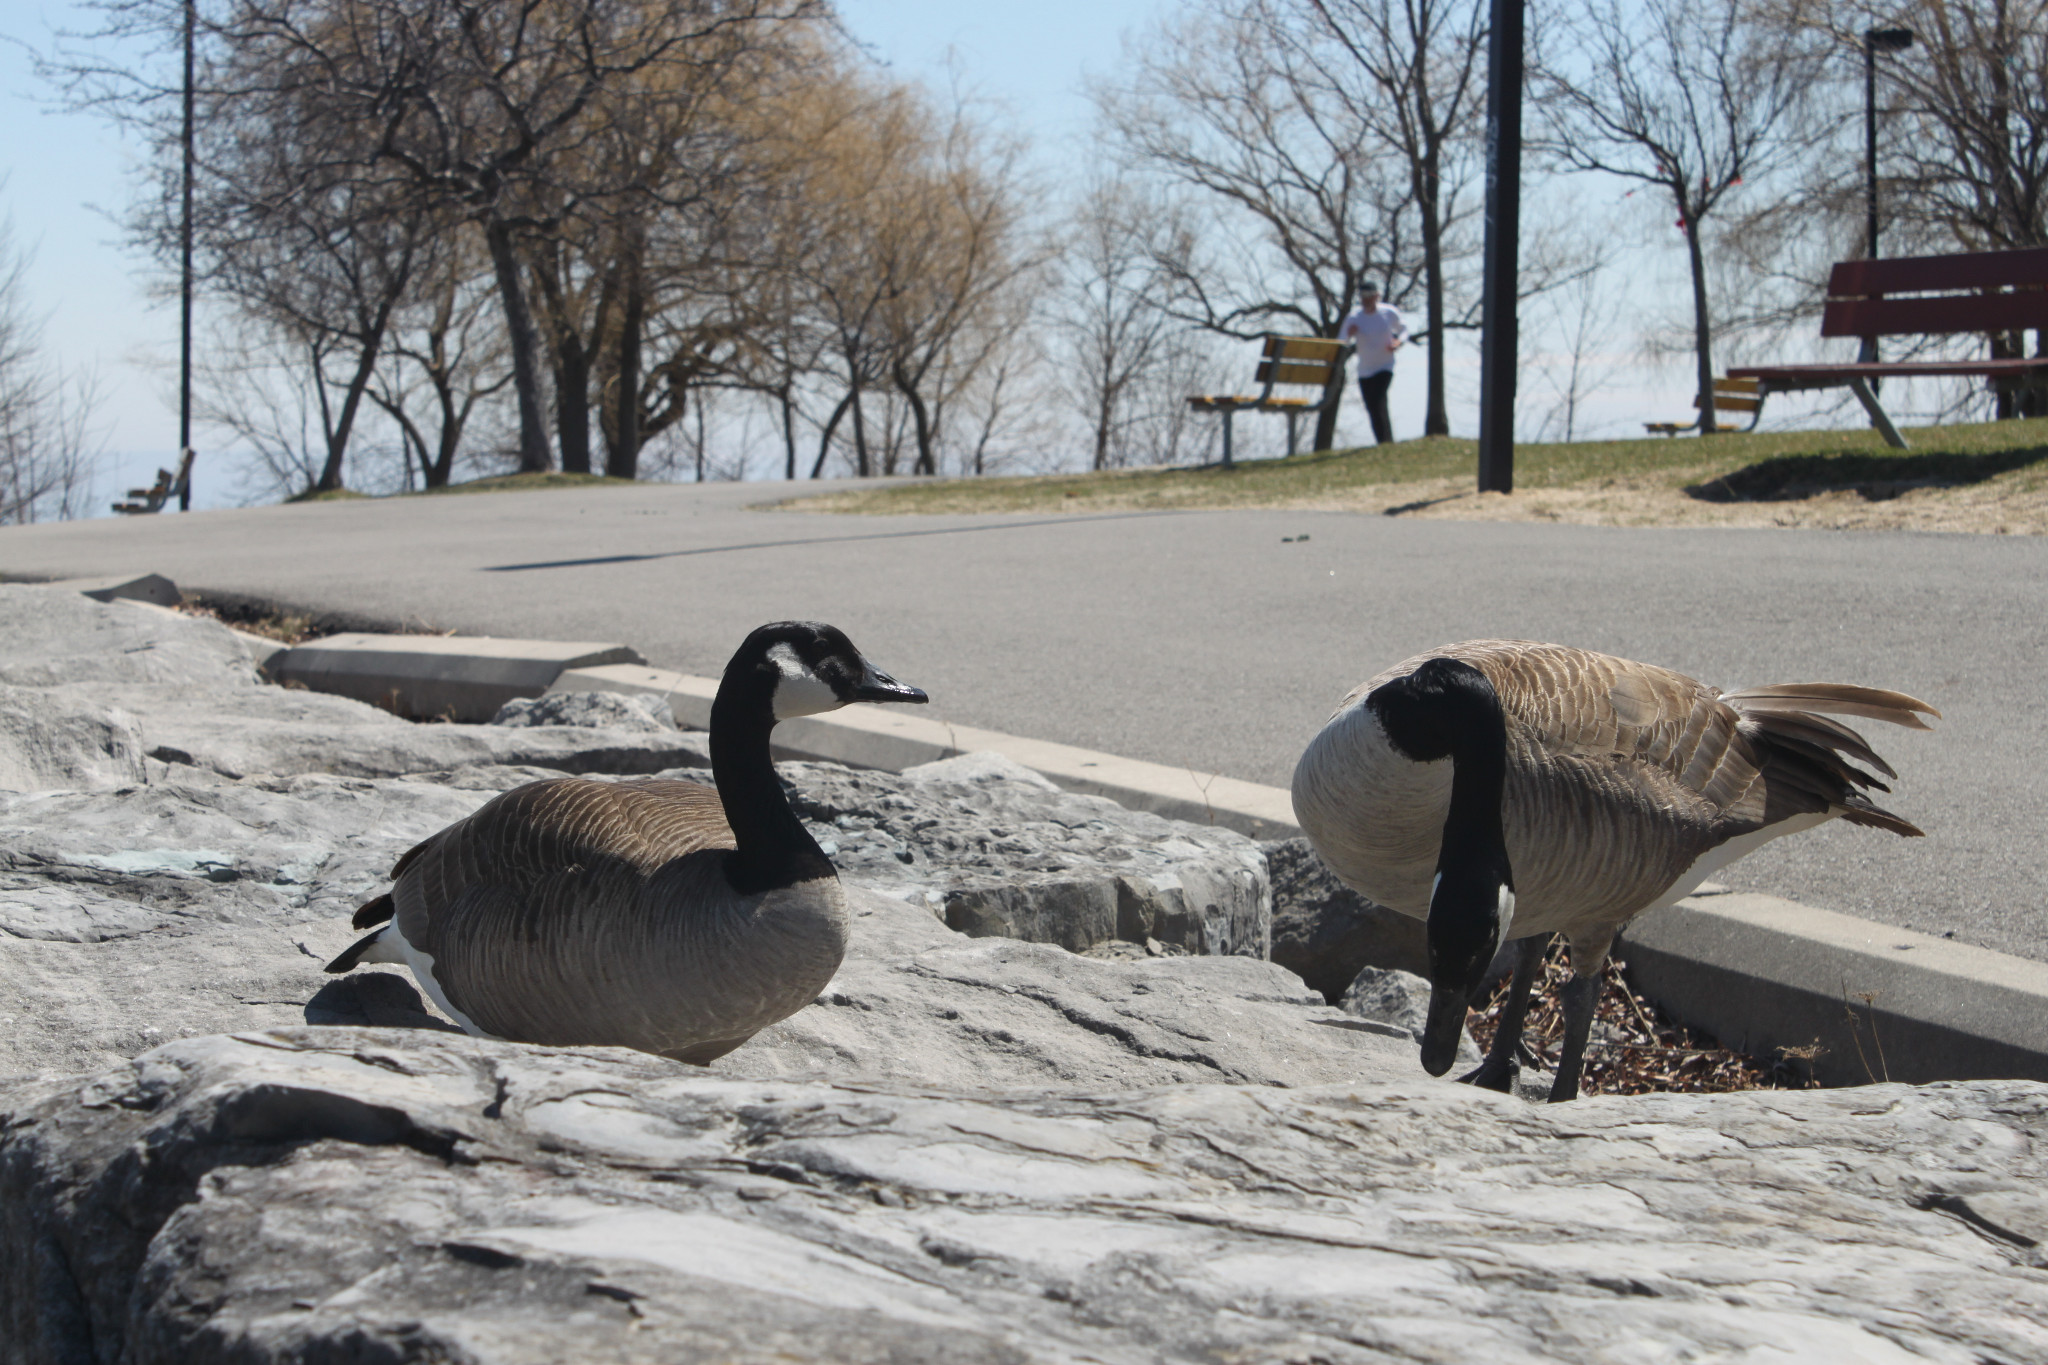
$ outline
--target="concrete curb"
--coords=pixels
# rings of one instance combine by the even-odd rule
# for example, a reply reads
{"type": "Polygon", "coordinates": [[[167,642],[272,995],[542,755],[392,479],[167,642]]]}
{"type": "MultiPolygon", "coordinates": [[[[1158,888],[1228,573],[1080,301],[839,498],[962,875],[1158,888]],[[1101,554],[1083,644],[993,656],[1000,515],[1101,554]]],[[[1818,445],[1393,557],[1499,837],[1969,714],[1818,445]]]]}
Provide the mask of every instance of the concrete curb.
{"type": "Polygon", "coordinates": [[[2048,1081],[2048,965],[1781,899],[1752,893],[1697,896],[1640,917],[1628,927],[1618,951],[1632,983],[1678,1019],[1712,1033],[1727,1045],[1762,1056],[1818,1043],[1824,1050],[1813,1061],[1814,1076],[1829,1084],[2019,1078],[2048,1081]]]}
{"type": "Polygon", "coordinates": [[[475,723],[489,722],[506,701],[542,695],[564,670],[593,665],[644,662],[634,650],[618,644],[456,637],[348,633],[323,638],[288,650],[271,660],[268,672],[280,682],[346,696],[387,708],[400,715],[475,723]]]}
{"type": "MultiPolygon", "coordinates": [[[[1699,895],[1633,922],[1619,951],[1633,982],[1674,1016],[1758,1056],[1819,1043],[1813,1073],[1830,1084],[1999,1078],[2048,1079],[2048,965],[1763,895],[1699,895]]],[[[287,651],[273,660],[276,677],[388,705],[395,693],[419,713],[488,720],[505,700],[547,692],[607,691],[665,696],[679,725],[707,729],[718,680],[651,668],[626,646],[459,637],[340,635],[287,651]]],[[[778,755],[894,771],[958,754],[992,749],[1045,774],[1064,789],[1107,796],[1128,807],[1229,828],[1262,840],[1298,835],[1287,791],[947,722],[903,708],[858,708],[784,723],[775,730],[778,755]]]]}
{"type": "MultiPolygon", "coordinates": [[[[860,707],[781,723],[775,730],[776,752],[789,758],[830,761],[892,771],[969,752],[995,750],[1047,776],[1064,789],[1108,797],[1125,806],[1197,823],[1220,825],[1259,839],[1280,839],[1299,834],[1288,793],[1260,785],[947,722],[910,707],[860,707]]],[[[719,680],[624,664],[564,670],[548,691],[614,691],[667,697],[678,724],[706,729],[719,680]]]]}

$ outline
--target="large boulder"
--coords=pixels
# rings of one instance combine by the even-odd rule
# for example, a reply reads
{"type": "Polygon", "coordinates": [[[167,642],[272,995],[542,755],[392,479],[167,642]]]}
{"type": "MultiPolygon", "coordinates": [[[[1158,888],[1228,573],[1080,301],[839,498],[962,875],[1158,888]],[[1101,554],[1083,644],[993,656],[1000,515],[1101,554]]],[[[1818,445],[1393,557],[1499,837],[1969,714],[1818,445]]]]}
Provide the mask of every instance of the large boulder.
{"type": "Polygon", "coordinates": [[[1104,798],[1061,791],[1043,776],[996,753],[977,753],[907,769],[898,775],[801,762],[782,765],[797,810],[814,825],[843,874],[875,886],[920,894],[950,926],[964,933],[1055,943],[1078,953],[1119,940],[1201,955],[1268,956],[1270,899],[1265,860],[1257,844],[1234,832],[1126,809],[1104,798]]]}
{"type": "Polygon", "coordinates": [[[145,782],[145,740],[135,717],[117,708],[58,695],[53,689],[0,685],[0,791],[24,792],[65,788],[107,790],[145,782]]]}
{"type": "Polygon", "coordinates": [[[619,1050],[530,1048],[445,1035],[340,1028],[271,1030],[173,1043],[97,1075],[24,1086],[0,1098],[0,1336],[8,1365],[111,1359],[146,1365],[331,1361],[594,1361],[1067,1362],[1708,1361],[2035,1361],[2048,1328],[2048,1087],[2026,1082],[1585,1101],[1556,1110],[1426,1079],[1293,1089],[1213,1084],[1055,1091],[735,1080],[619,1050]]]}
{"type": "Polygon", "coordinates": [[[1423,923],[1382,907],[1343,884],[1322,860],[1305,837],[1261,844],[1267,858],[1272,888],[1272,960],[1295,972],[1333,1003],[1338,1002],[1361,971],[1368,967],[1426,975],[1429,970],[1427,944],[1423,923]]]}
{"type": "Polygon", "coordinates": [[[256,687],[261,680],[241,639],[219,622],[125,600],[101,602],[64,587],[0,584],[0,683],[30,688],[85,681],[189,684],[214,689],[256,687]]]}

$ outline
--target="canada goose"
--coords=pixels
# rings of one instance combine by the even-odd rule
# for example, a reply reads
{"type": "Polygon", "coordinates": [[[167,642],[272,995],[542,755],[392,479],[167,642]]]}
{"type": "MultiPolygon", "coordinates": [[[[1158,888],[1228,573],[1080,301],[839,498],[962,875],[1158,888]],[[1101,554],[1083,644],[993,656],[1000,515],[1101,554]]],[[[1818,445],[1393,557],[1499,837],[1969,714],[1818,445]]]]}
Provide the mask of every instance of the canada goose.
{"type": "Polygon", "coordinates": [[[726,668],[712,708],[709,737],[716,790],[687,781],[549,779],[509,791],[408,851],[393,868],[394,887],[357,910],[355,927],[385,924],[328,963],[328,972],[344,972],[363,962],[404,962],[433,1001],[473,1035],[556,1045],[623,1045],[689,1062],[707,1063],[811,1002],[838,969],[846,944],[846,909],[835,869],[789,806],[771,762],[769,738],[775,723],[860,701],[924,703],[928,696],[874,669],[838,628],[782,621],[750,633],[726,668]]]}
{"type": "Polygon", "coordinates": [[[1726,693],[1662,668],[1564,646],[1486,639],[1443,647],[1397,664],[1354,689],[1304,752],[1291,781],[1296,816],[1318,852],[1342,880],[1373,901],[1426,922],[1433,991],[1421,1048],[1425,1070],[1442,1076],[1453,1060],[1470,1001],[1504,940],[1521,939],[1519,962],[1499,1032],[1482,1066],[1464,1080],[1508,1090],[1530,987],[1549,935],[1562,932],[1570,944],[1573,977],[1564,988],[1565,1035],[1551,1100],[1575,1098],[1604,963],[1618,930],[1637,914],[1688,895],[1710,874],[1768,841],[1836,818],[1913,837],[1923,831],[1871,802],[1860,788],[1889,789],[1845,758],[1897,775],[1856,733],[1823,713],[1862,716],[1922,730],[1935,708],[1901,693],[1830,683],[1771,685],[1726,693]]]}

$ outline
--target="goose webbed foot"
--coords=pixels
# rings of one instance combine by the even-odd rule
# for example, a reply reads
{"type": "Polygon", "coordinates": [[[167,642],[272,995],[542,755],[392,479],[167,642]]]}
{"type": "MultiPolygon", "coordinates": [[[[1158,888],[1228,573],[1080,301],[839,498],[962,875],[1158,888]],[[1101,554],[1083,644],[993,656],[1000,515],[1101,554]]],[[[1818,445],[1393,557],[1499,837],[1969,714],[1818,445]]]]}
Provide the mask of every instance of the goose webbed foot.
{"type": "Polygon", "coordinates": [[[1479,1067],[1461,1078],[1461,1082],[1504,1093],[1512,1093],[1521,1068],[1521,1037],[1535,977],[1540,970],[1551,936],[1543,934],[1515,940],[1512,945],[1518,953],[1513,977],[1491,1046],[1479,1067]]]}
{"type": "Polygon", "coordinates": [[[1583,975],[1575,974],[1559,992],[1564,1018],[1562,1050],[1549,1101],[1555,1103],[1577,1098],[1585,1051],[1603,980],[1598,970],[1583,975]]]}
{"type": "Polygon", "coordinates": [[[1497,1051],[1491,1050],[1480,1066],[1457,1078],[1459,1082],[1504,1093],[1512,1093],[1521,1069],[1519,1057],[1511,1053],[1503,1062],[1497,1051]]]}

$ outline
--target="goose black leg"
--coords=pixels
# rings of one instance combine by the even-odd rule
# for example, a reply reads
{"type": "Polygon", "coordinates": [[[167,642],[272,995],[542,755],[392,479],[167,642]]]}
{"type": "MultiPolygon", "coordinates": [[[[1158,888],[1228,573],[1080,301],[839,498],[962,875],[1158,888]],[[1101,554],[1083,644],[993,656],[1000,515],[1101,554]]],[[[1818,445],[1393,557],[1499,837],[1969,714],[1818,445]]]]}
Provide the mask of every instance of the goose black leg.
{"type": "Polygon", "coordinates": [[[1561,989],[1560,996],[1564,1019],[1564,1031],[1561,1055],[1549,1102],[1574,1100],[1578,1095],[1584,1055],[1603,982],[1602,972],[1596,971],[1587,974],[1576,973],[1561,989]]]}
{"type": "Polygon", "coordinates": [[[1462,1082],[1505,1093],[1511,1091],[1520,1068],[1518,1057],[1525,1020],[1533,984],[1542,966],[1552,935],[1544,934],[1514,940],[1519,954],[1506,1002],[1492,1043],[1480,1067],[1458,1079],[1462,1082]]]}

